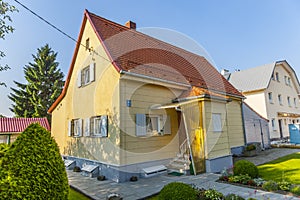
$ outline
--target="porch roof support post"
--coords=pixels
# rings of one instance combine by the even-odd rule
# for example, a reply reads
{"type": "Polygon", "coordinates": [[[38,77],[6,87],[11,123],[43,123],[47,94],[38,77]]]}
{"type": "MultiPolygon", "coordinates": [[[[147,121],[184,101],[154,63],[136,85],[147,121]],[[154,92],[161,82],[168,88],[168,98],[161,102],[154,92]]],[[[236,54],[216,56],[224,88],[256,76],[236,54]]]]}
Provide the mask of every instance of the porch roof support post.
{"type": "Polygon", "coordinates": [[[193,157],[192,151],[191,147],[189,134],[187,126],[185,114],[183,109],[182,114],[184,123],[185,129],[187,140],[189,150],[190,154],[190,156],[193,168],[193,172],[196,177],[196,170],[193,157]]]}

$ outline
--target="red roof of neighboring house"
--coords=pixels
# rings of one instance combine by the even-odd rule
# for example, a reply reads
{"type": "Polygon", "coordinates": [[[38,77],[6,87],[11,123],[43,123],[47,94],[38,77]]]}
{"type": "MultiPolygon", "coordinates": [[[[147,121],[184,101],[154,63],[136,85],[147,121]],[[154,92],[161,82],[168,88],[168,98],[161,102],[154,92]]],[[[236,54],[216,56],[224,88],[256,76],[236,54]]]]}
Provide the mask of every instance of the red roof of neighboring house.
{"type": "Polygon", "coordinates": [[[20,133],[24,131],[30,124],[34,123],[38,123],[45,128],[50,131],[50,126],[48,122],[47,118],[0,118],[0,133],[20,133]]]}
{"type": "MultiPolygon", "coordinates": [[[[203,88],[224,94],[237,96],[243,98],[243,95],[226,80],[205,58],[154,38],[134,30],[98,16],[85,10],[84,17],[79,36],[78,41],[81,41],[83,30],[87,20],[90,22],[98,38],[114,66],[118,72],[125,71],[174,82],[203,88]]],[[[62,99],[66,93],[66,89],[69,83],[80,44],[78,42],[73,57],[73,58],[64,89],[61,95],[50,108],[48,112],[51,113],[62,99]]]]}

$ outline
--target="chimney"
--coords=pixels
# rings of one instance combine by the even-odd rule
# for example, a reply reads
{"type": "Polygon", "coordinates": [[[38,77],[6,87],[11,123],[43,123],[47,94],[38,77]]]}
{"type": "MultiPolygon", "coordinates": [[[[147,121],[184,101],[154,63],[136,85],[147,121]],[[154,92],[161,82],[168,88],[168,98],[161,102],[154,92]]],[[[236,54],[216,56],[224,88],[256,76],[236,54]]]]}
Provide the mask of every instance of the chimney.
{"type": "Polygon", "coordinates": [[[221,70],[221,75],[223,75],[226,80],[229,80],[230,78],[231,73],[228,71],[230,70],[224,69],[221,70]]]}
{"type": "Polygon", "coordinates": [[[131,29],[137,30],[136,29],[136,23],[129,20],[129,22],[128,20],[125,24],[125,26],[131,29]]]}

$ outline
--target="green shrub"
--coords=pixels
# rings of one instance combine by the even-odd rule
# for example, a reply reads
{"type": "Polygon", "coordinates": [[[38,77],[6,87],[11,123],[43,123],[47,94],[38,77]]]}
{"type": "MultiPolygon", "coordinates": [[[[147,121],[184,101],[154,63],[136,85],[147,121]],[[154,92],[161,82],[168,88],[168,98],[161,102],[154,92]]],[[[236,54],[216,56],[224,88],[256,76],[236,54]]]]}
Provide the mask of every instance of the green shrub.
{"type": "Polygon", "coordinates": [[[0,158],[4,156],[5,152],[8,150],[9,146],[9,145],[4,143],[0,143],[0,158]]]}
{"type": "Polygon", "coordinates": [[[268,191],[276,191],[280,188],[278,188],[278,184],[274,181],[266,181],[262,186],[262,188],[268,191]]]}
{"type": "Polygon", "coordinates": [[[238,160],[234,165],[233,171],[234,175],[244,175],[248,174],[251,178],[257,178],[258,176],[258,169],[252,162],[245,160],[238,160]]]}
{"type": "Polygon", "coordinates": [[[280,190],[287,191],[289,191],[291,186],[291,183],[286,181],[280,181],[282,182],[278,182],[278,186],[280,190]]]}
{"type": "Polygon", "coordinates": [[[55,141],[51,136],[49,132],[38,124],[31,124],[15,141],[6,152],[2,160],[0,168],[2,168],[3,172],[0,178],[0,199],[58,199],[63,200],[68,198],[69,187],[66,173],[64,163],[59,152],[59,149],[55,141]]]}
{"type": "Polygon", "coordinates": [[[251,145],[246,146],[245,150],[248,151],[256,150],[256,146],[253,144],[249,144],[251,145]]]}
{"type": "Polygon", "coordinates": [[[184,183],[174,182],[173,182],[164,186],[160,193],[159,192],[158,199],[161,200],[175,200],[179,199],[190,200],[196,200],[197,198],[197,191],[191,187],[191,186],[184,183]]]}
{"type": "Polygon", "coordinates": [[[227,196],[226,194],[225,200],[246,200],[244,198],[235,194],[228,194],[227,196]]]}
{"type": "Polygon", "coordinates": [[[300,195],[300,185],[295,185],[291,187],[290,192],[291,192],[297,195],[300,195]]]}
{"type": "Polygon", "coordinates": [[[262,186],[264,184],[265,180],[261,178],[256,178],[252,180],[254,181],[256,186],[262,186]]]}
{"type": "Polygon", "coordinates": [[[220,200],[224,199],[224,195],[221,193],[213,189],[209,189],[204,192],[204,196],[206,199],[213,200],[220,200]]]}
{"type": "Polygon", "coordinates": [[[228,179],[229,182],[236,183],[247,184],[252,178],[247,174],[243,175],[242,173],[242,175],[238,175],[230,176],[228,179]]]}

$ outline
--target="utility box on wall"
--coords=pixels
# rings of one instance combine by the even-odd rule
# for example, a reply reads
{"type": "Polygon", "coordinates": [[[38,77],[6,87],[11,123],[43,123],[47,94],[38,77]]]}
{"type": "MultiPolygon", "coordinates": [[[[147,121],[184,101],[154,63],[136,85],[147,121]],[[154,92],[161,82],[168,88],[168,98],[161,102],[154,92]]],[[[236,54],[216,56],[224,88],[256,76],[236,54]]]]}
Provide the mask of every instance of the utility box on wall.
{"type": "Polygon", "coordinates": [[[290,139],[290,143],[296,144],[300,144],[300,125],[298,124],[289,124],[289,129],[290,139]]]}

